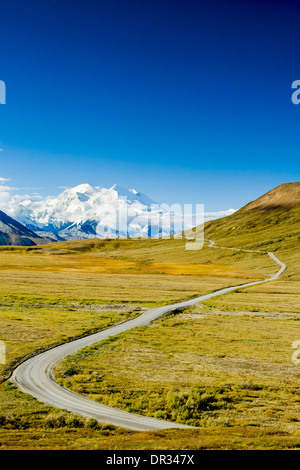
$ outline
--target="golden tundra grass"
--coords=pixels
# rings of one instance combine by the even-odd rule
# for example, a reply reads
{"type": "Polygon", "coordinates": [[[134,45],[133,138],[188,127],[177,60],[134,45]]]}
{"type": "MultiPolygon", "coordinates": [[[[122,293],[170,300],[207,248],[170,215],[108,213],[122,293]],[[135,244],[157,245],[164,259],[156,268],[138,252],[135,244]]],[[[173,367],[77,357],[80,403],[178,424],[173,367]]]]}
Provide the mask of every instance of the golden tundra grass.
{"type": "Polygon", "coordinates": [[[54,306],[38,306],[22,305],[20,306],[1,306],[1,339],[6,343],[6,364],[0,365],[1,379],[5,378],[13,366],[36,353],[83,335],[91,334],[97,331],[107,328],[112,325],[119,322],[125,321],[137,315],[140,311],[136,306],[130,305],[119,308],[117,306],[105,309],[103,305],[96,308],[67,305],[63,308],[59,308],[54,306]]]}
{"type": "Polygon", "coordinates": [[[274,264],[266,255],[238,253],[221,253],[206,247],[198,251],[185,251],[185,240],[83,240],[36,247],[1,247],[0,252],[0,292],[1,320],[1,338],[7,345],[7,366],[0,366],[0,372],[7,371],[23,358],[33,353],[78,336],[102,329],[116,322],[129,318],[129,313],[119,312],[107,313],[90,308],[104,304],[131,304],[132,314],[137,314],[134,310],[134,306],[149,307],[183,300],[194,297],[231,285],[240,284],[248,280],[260,279],[274,271],[274,264]],[[258,265],[261,271],[258,275],[258,265]]]}
{"type": "Polygon", "coordinates": [[[254,427],[260,429],[269,429],[296,434],[300,429],[300,368],[292,362],[292,343],[299,338],[299,315],[207,314],[205,308],[198,307],[184,313],[154,322],[151,327],[139,328],[85,349],[61,362],[56,371],[57,378],[63,385],[102,403],[129,411],[201,427],[254,427]]]}
{"type": "Polygon", "coordinates": [[[236,258],[232,264],[230,257],[222,259],[219,264],[217,254],[213,252],[205,256],[199,252],[187,252],[184,248],[184,242],[180,240],[152,241],[125,241],[95,242],[65,243],[43,247],[7,249],[0,250],[0,301],[35,303],[58,303],[75,300],[92,303],[109,302],[165,303],[189,298],[229,285],[242,283],[246,279],[261,278],[274,270],[274,264],[265,257],[262,261],[263,273],[256,270],[251,271],[250,265],[256,261],[236,258]]]}
{"type": "MultiPolygon", "coordinates": [[[[0,286],[1,338],[7,342],[8,368],[19,358],[55,344],[102,328],[137,314],[136,306],[149,307],[191,298],[224,287],[266,277],[277,270],[276,265],[265,255],[204,248],[198,251],[185,251],[184,240],[90,240],[59,243],[40,247],[4,247],[0,249],[0,286]]],[[[115,429],[46,406],[16,390],[5,381],[0,390],[0,445],[4,448],[154,448],[158,449],[215,448],[296,448],[300,440],[293,431],[283,431],[275,426],[264,425],[262,420],[256,425],[246,420],[232,426],[235,418],[204,416],[205,427],[198,430],[139,433],[115,429]]],[[[247,310],[247,303],[251,298],[256,310],[263,311],[296,312],[298,307],[293,288],[289,289],[290,282],[296,282],[295,269],[285,275],[286,287],[279,280],[255,291],[256,298],[250,290],[242,302],[231,298],[224,310],[237,304],[235,310],[247,310]],[[277,288],[276,302],[270,302],[270,292],[273,298],[277,288]]],[[[184,359],[185,340],[181,340],[178,352],[164,351],[169,359],[178,355],[178,362],[171,369],[179,377],[183,374],[188,384],[190,378],[183,372],[190,367],[197,371],[199,357],[192,357],[205,340],[217,341],[208,327],[201,330],[205,323],[197,325],[198,318],[182,318],[189,331],[190,354],[184,359]],[[198,337],[200,329],[206,337],[198,337]],[[194,365],[188,365],[192,359],[196,361],[194,365]]],[[[222,369],[213,381],[210,400],[212,408],[223,404],[227,408],[241,406],[234,401],[240,389],[254,393],[257,381],[240,385],[233,378],[224,360],[217,364],[222,369]],[[219,391],[225,383],[225,390],[219,391]],[[231,392],[234,400],[229,399],[231,392]]],[[[161,353],[159,347],[165,333],[171,342],[185,326],[177,327],[158,322],[159,326],[142,330],[146,334],[144,346],[148,344],[150,352],[148,358],[151,368],[161,353]],[[158,336],[148,337],[148,332],[158,332],[158,336]]],[[[71,370],[70,385],[85,387],[85,378],[98,386],[102,379],[97,370],[97,347],[93,352],[95,362],[90,379],[90,369],[83,364],[79,374],[71,370]]],[[[241,342],[232,340],[228,331],[227,339],[233,348],[231,352],[240,350],[241,342]]],[[[134,357],[135,339],[136,332],[127,333],[132,340],[129,351],[134,357]]],[[[144,412],[137,396],[132,398],[132,406],[144,412]]],[[[287,251],[286,256],[295,266],[297,255],[287,251]]],[[[294,329],[288,329],[284,342],[288,343],[288,332],[295,338],[297,322],[294,329]]],[[[269,347],[276,349],[276,337],[271,336],[269,347]]],[[[236,324],[231,325],[233,335],[239,328],[239,321],[235,318],[236,324]]],[[[142,387],[149,394],[149,376],[142,387]]],[[[215,328],[220,334],[225,325],[218,323],[215,328]]],[[[214,303],[205,307],[208,312],[214,311],[214,303]]],[[[168,396],[170,402],[178,400],[176,394],[168,396]]],[[[111,345],[107,344],[103,351],[109,355],[111,345]]],[[[291,409],[291,428],[296,423],[291,409]]],[[[270,389],[271,403],[276,398],[270,389]]],[[[107,396],[114,402],[113,394],[108,392],[107,396]]],[[[197,310],[187,315],[197,315],[197,310]]],[[[107,377],[111,380],[110,367],[107,377]]],[[[149,351],[143,351],[145,359],[149,351]]],[[[222,408],[214,411],[222,414],[222,408]]],[[[166,394],[162,393],[161,397],[164,401],[166,394]]],[[[236,299],[241,299],[241,294],[237,294],[236,299]]],[[[158,374],[158,384],[162,377],[158,374]]],[[[248,352],[241,349],[242,355],[248,352]]],[[[185,393],[180,382],[181,392],[185,393]]],[[[157,366],[152,373],[158,372],[157,366]]],[[[170,389],[164,384],[164,390],[170,389]]]]}

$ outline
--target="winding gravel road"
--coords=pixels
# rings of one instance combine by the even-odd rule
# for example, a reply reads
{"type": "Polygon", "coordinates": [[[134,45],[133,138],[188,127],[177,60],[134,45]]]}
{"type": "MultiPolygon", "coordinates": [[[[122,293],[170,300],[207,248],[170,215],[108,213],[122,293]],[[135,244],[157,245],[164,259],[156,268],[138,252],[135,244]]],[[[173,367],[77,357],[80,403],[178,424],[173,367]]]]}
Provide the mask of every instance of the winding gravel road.
{"type": "MultiPolygon", "coordinates": [[[[127,330],[146,325],[159,318],[170,313],[175,310],[195,305],[196,303],[242,288],[278,279],[287,266],[269,251],[268,256],[280,266],[279,270],[269,278],[223,289],[186,301],[166,306],[150,309],[146,311],[138,317],[95,334],[61,345],[29,359],[18,366],[14,371],[10,379],[20,390],[47,404],[87,417],[94,418],[99,421],[138,431],[172,428],[190,428],[188,426],[134,414],[100,404],[64,388],[55,382],[52,371],[54,364],[69,355],[73,354],[80,349],[103,340],[111,336],[117,335],[127,330]]],[[[252,252],[252,250],[241,250],[237,248],[217,247],[213,241],[209,240],[211,248],[230,249],[239,251],[252,252]]],[[[267,253],[258,251],[263,254],[267,253]]]]}

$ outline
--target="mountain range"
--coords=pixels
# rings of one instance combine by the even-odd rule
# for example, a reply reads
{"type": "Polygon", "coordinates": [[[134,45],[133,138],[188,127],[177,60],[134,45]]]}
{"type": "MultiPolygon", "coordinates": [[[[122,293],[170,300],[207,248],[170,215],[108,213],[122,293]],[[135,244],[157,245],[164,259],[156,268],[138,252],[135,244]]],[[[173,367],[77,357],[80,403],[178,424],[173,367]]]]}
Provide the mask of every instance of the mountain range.
{"type": "MultiPolygon", "coordinates": [[[[36,200],[24,199],[18,205],[12,200],[5,213],[0,210],[0,245],[33,245],[65,240],[94,238],[161,237],[172,234],[179,233],[184,229],[186,234],[196,225],[192,216],[184,219],[181,212],[171,215],[169,207],[158,204],[144,194],[133,189],[126,190],[116,185],[108,189],[92,186],[88,184],[82,184],[73,188],[65,189],[58,197],[49,197],[43,200],[36,200]]],[[[225,217],[211,217],[217,219],[206,222],[205,227],[206,236],[210,235],[211,230],[219,234],[225,244],[227,236],[240,238],[245,232],[245,242],[249,232],[250,239],[254,229],[257,237],[264,239],[263,234],[269,230],[275,231],[276,224],[291,223],[295,227],[299,219],[300,197],[300,183],[286,183],[275,188],[236,211],[232,209],[224,213],[225,217]]]]}
{"type": "Polygon", "coordinates": [[[36,234],[23,225],[16,221],[0,210],[0,245],[9,245],[28,246],[32,246],[37,244],[41,244],[50,243],[52,240],[46,237],[41,237],[36,234]]]}
{"type": "MultiPolygon", "coordinates": [[[[108,189],[100,187],[94,187],[88,184],[81,184],[75,187],[66,189],[56,197],[48,197],[42,200],[24,199],[15,203],[13,197],[4,209],[6,213],[40,237],[48,237],[56,241],[94,238],[161,237],[180,232],[184,229],[189,229],[197,224],[191,215],[183,217],[183,212],[170,213],[170,208],[165,205],[157,203],[144,194],[134,189],[127,190],[119,186],[115,185],[108,189]]],[[[210,213],[211,218],[219,216],[210,213]]],[[[234,212],[233,208],[225,214],[234,212]]],[[[198,219],[198,224],[202,222],[198,219]]]]}

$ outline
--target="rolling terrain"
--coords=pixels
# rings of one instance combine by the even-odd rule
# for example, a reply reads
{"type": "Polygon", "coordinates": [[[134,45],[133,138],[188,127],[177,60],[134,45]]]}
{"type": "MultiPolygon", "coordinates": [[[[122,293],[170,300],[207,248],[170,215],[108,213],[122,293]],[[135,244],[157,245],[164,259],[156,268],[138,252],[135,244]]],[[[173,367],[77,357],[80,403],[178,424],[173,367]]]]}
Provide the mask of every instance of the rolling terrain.
{"type": "Polygon", "coordinates": [[[0,254],[2,258],[0,299],[7,344],[12,346],[6,371],[12,370],[17,358],[33,356],[41,346],[47,350],[55,343],[64,343],[76,336],[98,331],[124,320],[127,314],[136,317],[144,309],[195,298],[218,289],[262,280],[274,274],[274,262],[266,254],[271,251],[288,266],[280,278],[208,299],[168,318],[159,320],[80,351],[59,364],[56,377],[64,386],[93,400],[128,411],[187,424],[200,424],[201,428],[194,430],[160,430],[159,435],[149,431],[139,436],[114,429],[109,431],[77,417],[77,429],[71,414],[49,408],[22,394],[4,381],[0,391],[3,405],[1,440],[7,444],[7,432],[12,440],[22,435],[22,425],[27,428],[27,446],[49,448],[54,440],[53,428],[60,437],[62,448],[74,448],[74,439],[78,439],[78,447],[110,448],[104,432],[111,432],[111,442],[119,448],[181,448],[190,445],[196,448],[295,448],[299,443],[299,368],[291,362],[292,342],[298,339],[300,303],[299,254],[299,200],[297,194],[300,182],[273,189],[274,201],[262,207],[254,202],[229,217],[205,223],[205,238],[214,240],[220,249],[211,248],[208,241],[202,250],[186,251],[184,239],[156,240],[81,240],[31,247],[3,247],[0,254]],[[73,444],[64,437],[73,425],[73,444]],[[42,433],[46,436],[39,442],[29,439],[42,433]],[[26,332],[27,336],[21,344],[15,339],[26,332]],[[292,205],[283,203],[288,190],[292,205]],[[129,436],[135,437],[132,445],[129,436]],[[123,309],[123,316],[116,313],[123,309]]]}
{"type": "Polygon", "coordinates": [[[208,222],[205,227],[205,236],[214,239],[217,245],[240,247],[244,249],[268,251],[274,252],[288,267],[279,280],[275,281],[267,286],[262,287],[252,287],[241,292],[233,293],[221,299],[215,299],[209,306],[230,310],[238,308],[245,310],[276,310],[280,312],[290,311],[299,312],[300,272],[300,182],[295,182],[281,185],[243,207],[232,215],[218,220],[208,222]]]}
{"type": "Polygon", "coordinates": [[[295,279],[300,279],[300,258],[298,255],[300,248],[300,182],[281,185],[273,189],[264,195],[246,205],[228,217],[208,222],[205,225],[205,238],[211,238],[219,245],[240,247],[246,249],[256,249],[268,251],[278,252],[284,260],[288,260],[289,268],[284,278],[295,279]]]}
{"type": "MultiPolygon", "coordinates": [[[[53,379],[53,369],[57,363],[76,351],[117,335],[131,329],[150,324],[154,321],[171,313],[194,305],[199,302],[215,296],[222,295],[237,289],[237,287],[229,287],[188,301],[148,310],[138,317],[114,328],[109,328],[99,334],[89,336],[55,348],[47,352],[26,361],[14,370],[11,381],[25,393],[28,393],[46,403],[64,409],[111,424],[135,430],[150,430],[182,427],[182,425],[163,420],[147,419],[141,415],[126,413],[114,408],[96,404],[78,395],[70,393],[66,388],[59,386],[53,379]]],[[[271,276],[264,280],[240,285],[240,288],[272,281],[279,278],[287,267],[272,253],[268,253],[269,257],[281,268],[271,276]]],[[[215,249],[215,243],[211,241],[209,246],[215,249]]]]}

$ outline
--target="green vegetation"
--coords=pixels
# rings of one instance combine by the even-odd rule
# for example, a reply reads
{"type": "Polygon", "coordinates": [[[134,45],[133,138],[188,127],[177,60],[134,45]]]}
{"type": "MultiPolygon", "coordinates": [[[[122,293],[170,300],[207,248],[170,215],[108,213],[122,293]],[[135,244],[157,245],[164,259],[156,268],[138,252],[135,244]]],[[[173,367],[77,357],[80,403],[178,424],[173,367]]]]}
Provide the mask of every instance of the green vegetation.
{"type": "MultiPolygon", "coordinates": [[[[214,240],[218,246],[238,247],[251,250],[260,250],[264,252],[272,252],[289,267],[283,274],[280,279],[269,283],[243,289],[223,296],[210,299],[205,305],[227,311],[236,310],[240,311],[273,312],[300,312],[300,207],[299,202],[289,209],[279,207],[274,209],[258,210],[255,201],[228,217],[210,222],[205,225],[205,236],[214,240]]],[[[220,250],[216,248],[217,251],[229,254],[230,250],[220,250]]],[[[236,255],[231,251],[232,261],[236,255]]],[[[257,267],[261,262],[257,257],[257,267]]]]}
{"type": "Polygon", "coordinates": [[[273,429],[263,429],[251,426],[228,426],[226,422],[221,426],[215,427],[211,426],[195,429],[165,430],[146,432],[138,432],[116,428],[74,415],[61,410],[51,408],[22,393],[6,381],[2,386],[1,395],[1,405],[3,409],[0,414],[0,449],[22,450],[41,449],[57,450],[118,449],[172,449],[176,450],[201,449],[294,449],[299,448],[299,436],[273,429]]]}
{"type": "Polygon", "coordinates": [[[260,211],[256,209],[246,210],[247,206],[239,211],[228,217],[209,222],[205,225],[205,234],[206,238],[213,238],[217,245],[270,252],[274,252],[282,261],[288,265],[288,269],[282,276],[283,280],[295,281],[300,280],[300,205],[298,205],[288,210],[280,208],[270,210],[260,211]]]}

